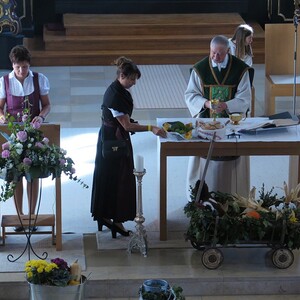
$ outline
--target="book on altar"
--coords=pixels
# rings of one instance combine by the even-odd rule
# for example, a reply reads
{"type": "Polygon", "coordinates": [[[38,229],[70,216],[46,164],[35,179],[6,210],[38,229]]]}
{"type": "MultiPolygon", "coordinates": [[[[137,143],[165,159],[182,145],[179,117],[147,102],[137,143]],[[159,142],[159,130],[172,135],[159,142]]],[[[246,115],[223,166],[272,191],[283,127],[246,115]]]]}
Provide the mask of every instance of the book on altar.
{"type": "Polygon", "coordinates": [[[267,130],[278,129],[282,128],[283,129],[290,126],[294,126],[299,124],[299,120],[287,119],[271,119],[273,120],[262,121],[264,122],[257,123],[247,126],[247,128],[244,128],[238,131],[241,133],[245,133],[245,134],[249,133],[249,134],[258,132],[259,131],[263,131],[267,130]]]}

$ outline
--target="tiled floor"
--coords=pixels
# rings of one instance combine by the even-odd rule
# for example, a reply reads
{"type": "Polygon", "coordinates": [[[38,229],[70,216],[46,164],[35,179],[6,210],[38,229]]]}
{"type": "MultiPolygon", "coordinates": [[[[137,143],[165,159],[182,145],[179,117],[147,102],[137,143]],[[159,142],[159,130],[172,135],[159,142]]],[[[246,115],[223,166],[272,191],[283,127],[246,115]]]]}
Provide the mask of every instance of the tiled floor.
{"type": "MultiPolygon", "coordinates": [[[[113,279],[117,281],[123,279],[133,280],[137,288],[144,278],[161,277],[173,279],[172,284],[178,283],[179,278],[185,277],[181,282],[188,295],[197,295],[194,290],[195,286],[190,285],[189,281],[197,280],[206,292],[199,291],[199,296],[190,297],[186,300],[253,300],[281,300],[300,299],[300,296],[284,295],[295,290],[295,286],[285,290],[278,289],[278,296],[227,296],[221,297],[222,294],[257,294],[267,294],[269,289],[264,286],[264,282],[257,286],[256,292],[251,284],[251,280],[257,282],[257,278],[268,278],[268,285],[273,280],[277,285],[281,278],[299,278],[299,264],[298,259],[289,270],[276,270],[265,265],[263,257],[254,252],[252,256],[244,256],[234,251],[228,251],[227,255],[228,259],[219,270],[211,271],[204,269],[200,261],[199,252],[193,249],[169,250],[151,250],[147,258],[142,257],[138,254],[129,255],[123,250],[108,251],[104,252],[96,249],[95,240],[87,239],[86,244],[87,273],[92,272],[92,280],[104,280],[113,279]],[[241,284],[237,286],[232,282],[232,290],[222,291],[219,284],[233,278],[241,284]],[[215,294],[220,296],[200,296],[205,294],[209,295],[209,289],[211,295],[215,294]],[[212,283],[216,283],[217,287],[212,287],[212,283]]],[[[74,159],[79,177],[91,184],[97,137],[100,120],[100,105],[103,93],[108,85],[115,77],[115,71],[113,67],[41,67],[32,69],[43,73],[49,78],[51,85],[51,93],[52,111],[47,121],[62,124],[62,145],[74,159]]],[[[143,180],[143,204],[146,228],[157,229],[158,203],[156,174],[156,138],[149,133],[139,133],[132,137],[134,151],[144,156],[147,173],[143,180]]],[[[90,190],[83,190],[63,178],[63,232],[95,233],[97,229],[90,216],[89,210],[90,198],[90,190]]],[[[171,177],[167,180],[172,187],[170,194],[172,202],[168,204],[169,230],[181,230],[185,223],[180,222],[184,219],[182,209],[186,202],[185,191],[185,180],[187,157],[170,158],[171,177]]],[[[283,158],[274,165],[275,158],[255,158],[252,163],[251,176],[252,184],[259,186],[263,182],[268,186],[281,186],[286,177],[288,158],[283,158]],[[269,167],[261,167],[265,163],[269,167]]],[[[156,117],[189,117],[188,109],[159,109],[145,110],[141,109],[134,112],[134,118],[142,122],[155,124],[156,117]]],[[[256,116],[262,115],[264,108],[264,65],[255,65],[256,116]]],[[[51,183],[45,183],[44,188],[45,198],[44,205],[41,209],[46,211],[53,210],[53,192],[51,188],[51,183]]],[[[291,100],[279,99],[278,103],[279,111],[292,108],[291,100]]],[[[14,213],[14,208],[12,202],[1,205],[1,212],[14,213]]],[[[183,76],[187,81],[190,66],[180,66],[183,76]]],[[[136,299],[137,297],[126,298],[126,291],[121,298],[113,299],[136,299]]],[[[94,299],[101,299],[101,293],[97,295],[92,293],[94,299]]],[[[16,273],[15,280],[23,280],[21,275],[16,273]]],[[[125,224],[129,229],[134,229],[134,224],[125,224]]],[[[4,274],[0,272],[0,281],[4,281],[4,274]]],[[[10,273],[9,278],[14,276],[10,273]]],[[[0,75],[7,73],[3,71],[0,75]]]]}

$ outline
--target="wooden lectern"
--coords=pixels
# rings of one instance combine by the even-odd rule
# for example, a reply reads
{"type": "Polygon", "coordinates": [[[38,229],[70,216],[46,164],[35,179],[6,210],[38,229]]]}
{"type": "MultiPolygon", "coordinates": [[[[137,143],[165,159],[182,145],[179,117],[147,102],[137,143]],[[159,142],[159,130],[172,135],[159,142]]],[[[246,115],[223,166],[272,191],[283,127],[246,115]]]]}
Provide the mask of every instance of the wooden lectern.
{"type": "MultiPolygon", "coordinates": [[[[61,199],[61,178],[55,178],[55,184],[56,206],[56,212],[55,217],[52,215],[39,215],[37,221],[36,226],[52,226],[52,237],[54,240],[54,221],[56,226],[56,250],[61,252],[62,248],[62,222],[61,199]]],[[[49,140],[50,144],[54,144],[60,146],[60,124],[51,124],[43,123],[40,129],[49,140]]],[[[16,215],[2,215],[2,231],[3,245],[5,242],[5,235],[10,234],[16,234],[15,232],[11,233],[5,233],[5,228],[10,227],[19,226],[20,224],[16,215]]],[[[0,131],[10,133],[6,125],[0,125],[0,131]]],[[[25,216],[24,215],[24,225],[27,225],[28,220],[28,216],[25,216]],[[27,222],[25,219],[27,217],[27,222]]],[[[7,141],[0,135],[0,144],[7,141]]],[[[34,234],[39,232],[33,232],[34,234]]],[[[47,232],[41,232],[44,233],[49,233],[47,232]]],[[[23,234],[22,233],[17,234],[23,234]]]]}

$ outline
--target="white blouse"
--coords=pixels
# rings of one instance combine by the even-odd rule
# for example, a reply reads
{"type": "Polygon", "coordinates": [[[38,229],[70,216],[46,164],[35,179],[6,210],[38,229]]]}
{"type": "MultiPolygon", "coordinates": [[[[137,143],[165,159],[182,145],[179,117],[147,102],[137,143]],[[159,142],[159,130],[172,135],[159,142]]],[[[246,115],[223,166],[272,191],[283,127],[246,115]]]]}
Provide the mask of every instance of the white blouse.
{"type": "MultiPolygon", "coordinates": [[[[33,73],[30,69],[28,75],[25,79],[23,85],[21,83],[15,76],[14,70],[9,73],[9,83],[10,91],[13,96],[24,96],[32,94],[34,92],[33,73]]],[[[49,81],[46,76],[41,73],[37,73],[39,74],[38,79],[40,91],[41,96],[42,95],[46,95],[49,93],[50,87],[49,81]]],[[[0,99],[5,99],[6,95],[4,77],[0,77],[0,99]]]]}

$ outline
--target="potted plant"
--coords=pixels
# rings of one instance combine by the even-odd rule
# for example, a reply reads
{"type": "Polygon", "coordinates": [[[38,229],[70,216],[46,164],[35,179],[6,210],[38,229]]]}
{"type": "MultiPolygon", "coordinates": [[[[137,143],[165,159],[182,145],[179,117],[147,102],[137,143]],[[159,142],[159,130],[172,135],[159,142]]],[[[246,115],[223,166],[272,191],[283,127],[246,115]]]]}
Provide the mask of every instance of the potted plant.
{"type": "Polygon", "coordinates": [[[170,287],[169,283],[165,280],[157,279],[151,279],[144,281],[144,282],[140,289],[140,300],[185,300],[185,297],[183,295],[183,290],[180,286],[176,286],[170,287]]]}
{"type": "Polygon", "coordinates": [[[84,299],[84,292],[85,284],[87,280],[86,277],[81,274],[81,267],[76,260],[70,265],[64,260],[60,258],[55,258],[48,262],[45,260],[40,259],[36,260],[30,260],[25,263],[25,269],[26,279],[30,286],[30,295],[32,300],[72,300],[79,300],[84,299]]]}
{"type": "Polygon", "coordinates": [[[58,146],[50,143],[49,139],[46,137],[40,129],[41,123],[36,122],[32,124],[28,109],[24,109],[21,123],[16,122],[12,116],[7,116],[8,123],[7,125],[11,135],[1,132],[2,136],[7,140],[2,146],[2,150],[0,160],[0,176],[4,181],[0,193],[0,201],[5,201],[14,195],[17,181],[24,175],[29,182],[33,178],[38,178],[52,176],[52,179],[59,177],[64,174],[70,179],[79,183],[85,188],[89,187],[75,175],[74,161],[68,156],[66,151],[58,146]]]}

